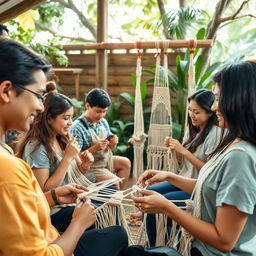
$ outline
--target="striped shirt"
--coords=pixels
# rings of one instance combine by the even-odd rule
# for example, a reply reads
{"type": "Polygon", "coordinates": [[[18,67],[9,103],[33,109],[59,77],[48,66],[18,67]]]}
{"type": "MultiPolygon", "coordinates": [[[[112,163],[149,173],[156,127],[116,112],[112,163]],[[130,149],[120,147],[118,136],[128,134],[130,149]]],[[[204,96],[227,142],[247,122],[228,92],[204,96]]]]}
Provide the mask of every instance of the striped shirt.
{"type": "Polygon", "coordinates": [[[76,138],[81,149],[82,150],[89,149],[87,148],[91,147],[92,140],[91,136],[91,132],[95,133],[95,135],[99,136],[100,130],[103,128],[106,133],[106,137],[110,135],[111,133],[109,125],[106,119],[102,118],[99,122],[94,125],[87,120],[84,116],[84,114],[83,114],[76,120],[75,120],[70,129],[70,133],[74,135],[76,138]]]}

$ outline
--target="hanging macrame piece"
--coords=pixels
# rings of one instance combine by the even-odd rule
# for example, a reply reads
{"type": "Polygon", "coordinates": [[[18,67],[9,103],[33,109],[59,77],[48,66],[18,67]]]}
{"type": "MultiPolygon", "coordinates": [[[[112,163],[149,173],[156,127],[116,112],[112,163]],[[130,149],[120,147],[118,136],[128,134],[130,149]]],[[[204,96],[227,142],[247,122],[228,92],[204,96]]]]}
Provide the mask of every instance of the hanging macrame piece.
{"type": "Polygon", "coordinates": [[[168,83],[168,48],[169,42],[164,40],[163,45],[163,50],[164,62],[163,67],[160,66],[161,56],[159,47],[159,43],[155,44],[158,51],[156,55],[156,62],[155,77],[153,94],[151,115],[148,135],[147,162],[147,169],[164,170],[171,170],[170,160],[170,152],[167,147],[164,146],[164,140],[166,136],[172,136],[171,110],[171,106],[170,93],[168,83]]]}
{"type": "Polygon", "coordinates": [[[140,48],[140,44],[141,43],[137,42],[137,48],[138,52],[137,57],[136,80],[135,97],[135,102],[134,123],[134,130],[132,138],[129,139],[129,142],[133,144],[134,151],[133,170],[133,175],[136,180],[143,171],[144,171],[143,156],[144,146],[147,136],[144,132],[144,123],[143,110],[141,92],[141,69],[142,71],[141,63],[142,51],[140,48]]]}
{"type": "MultiPolygon", "coordinates": [[[[196,90],[195,85],[195,71],[193,62],[194,54],[196,46],[196,41],[192,39],[192,40],[189,41],[189,60],[188,77],[188,97],[190,97],[195,91],[196,90]]],[[[188,100],[186,103],[186,107],[185,124],[185,132],[187,129],[187,125],[188,107],[188,100]]]]}
{"type": "Polygon", "coordinates": [[[190,40],[189,51],[190,58],[189,59],[188,79],[188,96],[191,96],[195,91],[196,90],[195,85],[195,71],[193,62],[194,54],[196,46],[196,41],[194,40],[190,40]]]}

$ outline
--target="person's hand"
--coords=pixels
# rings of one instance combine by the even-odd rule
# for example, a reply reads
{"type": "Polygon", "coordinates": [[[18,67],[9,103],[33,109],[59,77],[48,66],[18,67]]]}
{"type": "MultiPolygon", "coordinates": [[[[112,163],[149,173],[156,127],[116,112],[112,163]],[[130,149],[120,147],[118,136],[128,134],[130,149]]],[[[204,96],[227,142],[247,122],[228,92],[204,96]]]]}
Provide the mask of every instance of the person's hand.
{"type": "Polygon", "coordinates": [[[109,140],[108,138],[109,142],[109,146],[111,150],[115,149],[118,143],[118,137],[115,135],[113,135],[109,140]]]}
{"type": "Polygon", "coordinates": [[[80,148],[77,141],[76,142],[76,138],[73,138],[66,146],[65,150],[64,157],[70,160],[72,160],[79,154],[80,150],[80,148]]]}
{"type": "Polygon", "coordinates": [[[148,170],[144,172],[143,172],[138,179],[137,183],[138,185],[141,184],[144,188],[147,185],[151,185],[166,181],[167,180],[170,173],[171,172],[162,171],[152,170],[148,170]]]}
{"type": "Polygon", "coordinates": [[[109,140],[105,139],[103,139],[99,140],[96,144],[94,144],[93,148],[94,146],[95,151],[105,150],[109,144],[109,140]]]}
{"type": "Polygon", "coordinates": [[[86,229],[88,228],[95,222],[96,218],[96,211],[92,205],[90,199],[86,199],[84,202],[82,201],[78,204],[73,213],[72,218],[72,222],[76,222],[80,225],[81,225],[86,229]]]}
{"type": "Polygon", "coordinates": [[[87,150],[84,151],[80,153],[81,165],[82,169],[84,170],[88,169],[90,165],[94,162],[94,156],[87,150]]]}
{"type": "Polygon", "coordinates": [[[61,186],[56,188],[55,191],[57,198],[57,199],[60,204],[64,204],[75,203],[77,198],[77,194],[83,193],[84,192],[89,190],[85,187],[81,185],[73,184],[67,184],[69,185],[61,186]]]}
{"type": "Polygon", "coordinates": [[[141,211],[145,213],[166,213],[166,210],[171,203],[169,202],[170,201],[160,194],[154,191],[148,190],[137,191],[143,195],[143,197],[137,197],[133,195],[131,195],[131,199],[132,198],[134,202],[136,207],[141,211]]]}
{"type": "Polygon", "coordinates": [[[169,147],[169,140],[172,138],[168,136],[166,137],[165,137],[164,141],[164,145],[167,147],[169,147]]]}
{"type": "Polygon", "coordinates": [[[179,141],[170,137],[167,137],[165,140],[165,145],[170,148],[176,151],[176,152],[182,154],[183,156],[186,150],[179,141]]]}

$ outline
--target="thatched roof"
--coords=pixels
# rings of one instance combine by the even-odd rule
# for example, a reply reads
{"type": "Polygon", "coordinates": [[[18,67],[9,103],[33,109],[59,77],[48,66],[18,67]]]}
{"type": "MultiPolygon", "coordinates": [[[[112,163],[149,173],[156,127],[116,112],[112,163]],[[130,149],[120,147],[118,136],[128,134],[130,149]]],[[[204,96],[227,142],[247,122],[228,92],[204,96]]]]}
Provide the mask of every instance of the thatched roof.
{"type": "Polygon", "coordinates": [[[24,12],[36,6],[45,1],[46,0],[0,0],[0,23],[4,23],[24,12]]]}

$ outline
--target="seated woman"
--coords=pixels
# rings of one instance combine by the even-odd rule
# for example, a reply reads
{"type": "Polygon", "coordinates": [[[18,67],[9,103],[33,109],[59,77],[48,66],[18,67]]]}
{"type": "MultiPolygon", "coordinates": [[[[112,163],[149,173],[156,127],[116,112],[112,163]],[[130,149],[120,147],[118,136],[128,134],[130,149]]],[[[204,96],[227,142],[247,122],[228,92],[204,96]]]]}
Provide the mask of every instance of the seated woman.
{"type": "MultiPolygon", "coordinates": [[[[179,141],[170,137],[165,138],[165,145],[175,151],[178,160],[181,164],[181,168],[179,175],[190,178],[197,178],[200,170],[207,160],[209,156],[217,146],[222,138],[224,130],[217,126],[217,115],[210,109],[214,101],[214,95],[212,91],[203,89],[197,91],[188,98],[189,105],[188,108],[188,130],[183,139],[183,145],[181,145],[179,141]]],[[[171,184],[167,182],[162,183],[151,186],[147,189],[156,191],[160,193],[169,200],[184,200],[189,199],[191,195],[171,184]]],[[[147,228],[149,231],[149,241],[151,246],[155,245],[156,236],[155,231],[156,233],[155,215],[151,215],[149,214],[147,218],[147,228]]],[[[184,206],[184,203],[180,202],[175,202],[179,206],[184,206]]]]}
{"type": "Polygon", "coordinates": [[[144,185],[167,181],[186,192],[190,194],[195,190],[192,215],[180,209],[174,204],[158,193],[154,191],[142,190],[143,197],[133,197],[136,205],[142,212],[153,213],[163,213],[175,221],[188,232],[182,239],[185,246],[182,254],[189,253],[193,255],[235,255],[239,256],[250,255],[255,255],[256,233],[256,129],[256,110],[255,106],[256,98],[256,63],[247,61],[227,66],[214,75],[213,79],[216,84],[215,89],[215,100],[212,109],[217,115],[220,128],[228,128],[228,133],[217,147],[207,162],[201,169],[197,180],[181,176],[168,172],[163,172],[151,170],[142,174],[138,181],[144,185]]]}
{"type": "MultiPolygon", "coordinates": [[[[197,91],[187,99],[189,103],[188,110],[188,130],[183,139],[183,145],[177,140],[170,137],[166,137],[164,144],[171,149],[175,151],[178,160],[181,164],[181,169],[178,174],[185,177],[193,178],[197,178],[200,170],[207,160],[210,154],[212,153],[219,143],[223,135],[223,130],[217,126],[217,115],[210,109],[214,101],[214,95],[212,91],[203,89],[197,91]]],[[[168,182],[150,186],[149,190],[153,190],[162,194],[170,200],[181,200],[188,199],[190,195],[179,189],[168,182]]]]}
{"type": "MultiPolygon", "coordinates": [[[[18,146],[18,156],[28,163],[32,169],[41,187],[44,192],[61,185],[65,185],[69,183],[67,176],[67,172],[74,158],[81,173],[85,174],[93,160],[93,156],[88,152],[84,152],[80,154],[80,149],[75,138],[71,139],[68,130],[71,125],[74,112],[74,106],[69,98],[62,94],[56,93],[56,88],[54,82],[48,82],[46,89],[48,93],[45,97],[44,106],[45,110],[35,118],[35,121],[30,130],[19,139],[18,146]]],[[[66,207],[62,206],[55,207],[51,213],[51,217],[52,223],[59,232],[64,232],[68,226],[72,218],[72,214],[74,210],[74,206],[67,206],[66,207]]]]}
{"type": "Polygon", "coordinates": [[[107,256],[117,256],[127,245],[127,236],[124,230],[118,226],[100,230],[92,230],[86,231],[94,222],[96,218],[96,213],[89,200],[78,205],[73,212],[72,220],[64,233],[60,236],[56,230],[51,224],[49,206],[66,203],[75,203],[78,193],[84,192],[87,188],[77,185],[68,185],[57,188],[44,194],[29,165],[19,158],[15,157],[2,142],[2,138],[6,131],[12,129],[24,132],[28,131],[35,117],[44,110],[43,102],[46,82],[45,73],[51,68],[43,58],[18,42],[12,40],[0,39],[0,154],[0,220],[0,255],[19,256],[23,255],[36,256],[41,255],[48,256],[67,255],[86,256],[102,255],[107,256]]]}

